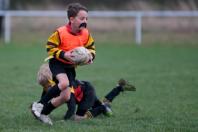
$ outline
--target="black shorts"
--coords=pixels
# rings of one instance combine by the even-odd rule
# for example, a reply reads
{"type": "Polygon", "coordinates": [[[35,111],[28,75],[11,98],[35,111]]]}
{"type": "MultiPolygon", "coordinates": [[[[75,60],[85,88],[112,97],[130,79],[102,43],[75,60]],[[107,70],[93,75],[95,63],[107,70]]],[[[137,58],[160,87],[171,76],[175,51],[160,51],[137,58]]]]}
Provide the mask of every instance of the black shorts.
{"type": "Polygon", "coordinates": [[[75,81],[76,74],[75,70],[75,67],[73,65],[67,64],[64,63],[57,60],[53,58],[54,59],[50,59],[49,62],[49,67],[52,73],[53,80],[57,83],[58,83],[57,78],[56,80],[56,75],[60,74],[61,73],[66,73],[70,83],[70,87],[75,81]]]}

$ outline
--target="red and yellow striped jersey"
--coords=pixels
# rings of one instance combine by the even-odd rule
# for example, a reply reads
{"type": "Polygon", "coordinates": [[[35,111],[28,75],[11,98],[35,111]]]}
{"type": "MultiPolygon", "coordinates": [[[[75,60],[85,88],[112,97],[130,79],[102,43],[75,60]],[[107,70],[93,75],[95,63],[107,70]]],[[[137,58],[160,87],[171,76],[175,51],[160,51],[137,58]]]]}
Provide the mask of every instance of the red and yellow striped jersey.
{"type": "Polygon", "coordinates": [[[95,57],[96,52],[95,49],[94,40],[92,36],[89,33],[87,29],[85,29],[81,30],[78,34],[73,34],[69,31],[71,31],[71,29],[70,25],[65,25],[63,26],[58,28],[48,39],[48,41],[46,47],[48,53],[48,57],[46,60],[50,59],[51,58],[55,58],[65,63],[69,63],[69,61],[64,58],[64,56],[65,52],[77,47],[82,46],[83,46],[88,49],[91,53],[94,59],[95,57]]]}

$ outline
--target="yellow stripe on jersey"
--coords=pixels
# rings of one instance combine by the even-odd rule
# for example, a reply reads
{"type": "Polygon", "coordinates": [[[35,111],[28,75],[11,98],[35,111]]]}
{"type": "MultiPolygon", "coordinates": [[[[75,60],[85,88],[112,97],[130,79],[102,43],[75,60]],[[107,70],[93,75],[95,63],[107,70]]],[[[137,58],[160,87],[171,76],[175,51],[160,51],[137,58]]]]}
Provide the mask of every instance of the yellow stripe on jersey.
{"type": "Polygon", "coordinates": [[[52,80],[50,79],[48,80],[50,84],[51,87],[52,85],[52,88],[55,84],[56,83],[52,80]]]}
{"type": "Polygon", "coordinates": [[[89,49],[89,51],[95,55],[96,54],[95,50],[89,49]]]}
{"type": "Polygon", "coordinates": [[[89,38],[86,45],[84,46],[86,47],[90,46],[93,42],[94,44],[94,40],[92,36],[90,35],[89,34],[89,38]]]}
{"type": "Polygon", "coordinates": [[[48,39],[48,41],[46,47],[48,54],[49,56],[44,60],[46,61],[52,58],[60,58],[60,53],[61,55],[62,50],[58,48],[59,44],[60,44],[60,40],[58,32],[57,31],[53,33],[48,39]]]}
{"type": "Polygon", "coordinates": [[[56,54],[54,53],[57,53],[59,50],[59,48],[49,48],[48,55],[52,56],[56,54]]]}
{"type": "Polygon", "coordinates": [[[43,90],[47,92],[49,89],[50,88],[52,88],[55,84],[55,82],[53,80],[49,79],[48,78],[48,82],[46,86],[47,87],[43,87],[43,90]]]}
{"type": "Polygon", "coordinates": [[[96,50],[95,52],[94,40],[92,36],[90,34],[89,37],[87,44],[85,45],[85,49],[86,48],[92,53],[93,57],[94,58],[95,58],[96,50]]]}
{"type": "Polygon", "coordinates": [[[76,93],[74,91],[74,87],[72,85],[70,88],[70,92],[72,93],[76,93]]]}
{"type": "Polygon", "coordinates": [[[59,35],[57,31],[55,32],[48,38],[48,42],[50,42],[54,44],[59,45],[60,43],[59,35]]]}
{"type": "Polygon", "coordinates": [[[58,50],[56,53],[56,58],[59,58],[61,50],[58,50]]]}

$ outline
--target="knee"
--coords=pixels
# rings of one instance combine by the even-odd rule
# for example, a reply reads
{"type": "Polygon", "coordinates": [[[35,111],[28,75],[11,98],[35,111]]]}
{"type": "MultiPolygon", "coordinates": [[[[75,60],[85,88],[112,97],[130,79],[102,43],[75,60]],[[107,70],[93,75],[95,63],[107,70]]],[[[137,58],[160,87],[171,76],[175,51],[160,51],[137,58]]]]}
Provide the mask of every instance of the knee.
{"type": "Polygon", "coordinates": [[[68,81],[62,82],[64,81],[58,83],[58,87],[62,90],[67,89],[65,88],[69,87],[69,82],[68,81]]]}
{"type": "Polygon", "coordinates": [[[70,100],[70,97],[71,93],[69,89],[65,89],[67,90],[62,91],[60,95],[61,96],[61,100],[64,102],[66,102],[70,100]]]}
{"type": "Polygon", "coordinates": [[[65,95],[62,96],[63,101],[66,102],[70,100],[70,95],[65,94],[65,95]]]}

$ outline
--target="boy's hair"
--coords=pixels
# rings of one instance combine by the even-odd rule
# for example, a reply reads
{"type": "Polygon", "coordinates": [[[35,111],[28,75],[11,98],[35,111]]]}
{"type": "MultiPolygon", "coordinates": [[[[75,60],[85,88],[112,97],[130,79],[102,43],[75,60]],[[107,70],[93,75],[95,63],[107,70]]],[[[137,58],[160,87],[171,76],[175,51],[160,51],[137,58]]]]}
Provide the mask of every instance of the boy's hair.
{"type": "Polygon", "coordinates": [[[47,64],[42,64],[39,69],[38,73],[37,74],[37,82],[42,86],[45,88],[45,87],[50,85],[50,80],[52,80],[52,74],[49,68],[49,65],[47,64]]]}
{"type": "Polygon", "coordinates": [[[67,12],[68,19],[70,19],[70,17],[76,17],[78,13],[80,10],[84,10],[84,11],[88,12],[88,9],[84,6],[79,3],[71,3],[73,4],[69,4],[67,12]]]}

